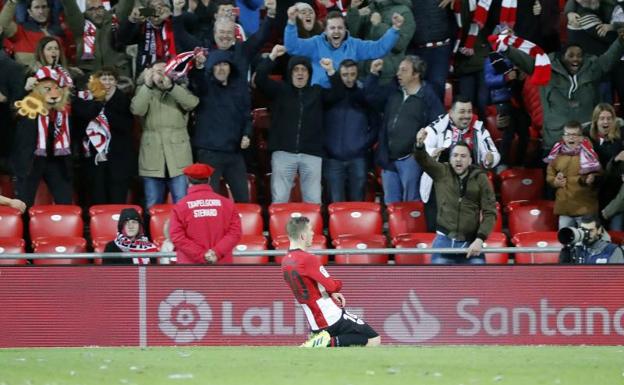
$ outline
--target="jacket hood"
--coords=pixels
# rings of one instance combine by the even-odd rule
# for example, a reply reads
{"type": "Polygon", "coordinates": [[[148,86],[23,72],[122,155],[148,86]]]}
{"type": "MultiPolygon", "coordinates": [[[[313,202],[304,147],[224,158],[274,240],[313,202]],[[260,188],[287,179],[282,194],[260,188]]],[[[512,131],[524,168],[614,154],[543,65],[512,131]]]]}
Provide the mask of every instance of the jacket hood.
{"type": "Polygon", "coordinates": [[[129,220],[135,220],[139,222],[140,227],[139,234],[143,234],[143,224],[142,219],[140,215],[136,209],[132,208],[124,208],[121,212],[119,217],[118,224],[118,232],[122,234],[124,224],[129,220]]]}
{"type": "Polygon", "coordinates": [[[292,72],[295,66],[300,64],[305,66],[309,72],[309,77],[307,85],[309,85],[311,81],[313,71],[310,60],[306,57],[300,56],[294,56],[289,59],[288,65],[288,70],[287,74],[288,76],[289,84],[292,85],[292,72]]]}
{"type": "Polygon", "coordinates": [[[212,72],[214,66],[220,63],[225,62],[230,63],[230,78],[237,75],[237,71],[233,57],[233,52],[226,50],[215,49],[217,50],[212,50],[208,56],[206,67],[207,71],[212,72]]]}

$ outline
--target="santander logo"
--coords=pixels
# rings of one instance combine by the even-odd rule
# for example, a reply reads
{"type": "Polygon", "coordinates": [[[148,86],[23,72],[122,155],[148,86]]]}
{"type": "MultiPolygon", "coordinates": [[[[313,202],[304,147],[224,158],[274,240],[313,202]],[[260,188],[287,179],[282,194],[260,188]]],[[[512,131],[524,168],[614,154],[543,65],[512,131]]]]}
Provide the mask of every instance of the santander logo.
{"type": "Polygon", "coordinates": [[[421,303],[414,290],[410,290],[408,298],[404,301],[400,312],[391,315],[384,321],[384,331],[388,336],[397,341],[407,343],[419,343],[434,338],[440,331],[440,322],[436,317],[426,312],[421,303]]]}

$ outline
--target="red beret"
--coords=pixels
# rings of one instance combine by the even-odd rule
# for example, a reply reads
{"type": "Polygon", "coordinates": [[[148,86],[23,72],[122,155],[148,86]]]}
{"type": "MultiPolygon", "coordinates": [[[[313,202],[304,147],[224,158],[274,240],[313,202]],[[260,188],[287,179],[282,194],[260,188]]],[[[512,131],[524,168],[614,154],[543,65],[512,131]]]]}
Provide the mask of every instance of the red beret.
{"type": "Polygon", "coordinates": [[[214,172],[214,168],[206,164],[200,163],[195,163],[184,168],[183,173],[187,176],[191,178],[200,180],[204,179],[208,179],[214,172]]]}

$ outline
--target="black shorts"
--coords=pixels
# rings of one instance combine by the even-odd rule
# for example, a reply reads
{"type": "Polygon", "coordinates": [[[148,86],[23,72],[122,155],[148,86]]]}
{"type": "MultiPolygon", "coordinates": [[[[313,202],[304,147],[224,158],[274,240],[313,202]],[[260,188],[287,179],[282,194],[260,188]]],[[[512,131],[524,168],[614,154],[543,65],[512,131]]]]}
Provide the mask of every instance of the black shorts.
{"type": "Polygon", "coordinates": [[[370,339],[378,336],[378,333],[374,329],[361,319],[354,314],[344,311],[340,320],[325,329],[332,337],[347,334],[358,334],[363,335],[370,339]]]}

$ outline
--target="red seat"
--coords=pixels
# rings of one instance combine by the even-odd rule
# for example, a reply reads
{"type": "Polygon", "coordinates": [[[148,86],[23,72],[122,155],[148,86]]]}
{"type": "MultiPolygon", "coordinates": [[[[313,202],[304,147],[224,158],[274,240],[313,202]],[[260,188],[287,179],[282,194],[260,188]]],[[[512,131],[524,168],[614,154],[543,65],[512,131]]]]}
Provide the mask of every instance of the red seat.
{"type": "Polygon", "coordinates": [[[4,206],[0,206],[0,237],[23,238],[23,225],[22,214],[16,209],[10,207],[4,206]]]}
{"type": "Polygon", "coordinates": [[[104,241],[104,245],[107,242],[112,240],[116,237],[118,229],[118,221],[121,210],[125,208],[133,208],[138,211],[141,216],[142,214],[142,207],[135,205],[111,204],[109,205],[94,205],[89,209],[90,221],[90,231],[92,240],[95,244],[96,241],[104,241]]]}
{"type": "Polygon", "coordinates": [[[497,114],[495,105],[488,105],[486,111],[486,117],[485,121],[486,129],[488,130],[493,141],[496,141],[503,138],[503,131],[497,127],[496,118],[497,114]]]}
{"type": "Polygon", "coordinates": [[[451,109],[453,98],[453,87],[451,83],[446,82],[445,84],[445,88],[444,101],[445,111],[447,111],[451,109]]]}
{"type": "MultiPolygon", "coordinates": [[[[531,232],[516,234],[512,239],[513,244],[518,247],[562,247],[557,238],[557,232],[551,231],[541,232],[531,232]]],[[[558,263],[559,259],[559,252],[553,253],[515,253],[515,264],[537,264],[558,263]]]]}
{"type": "Polygon", "coordinates": [[[319,204],[305,203],[275,203],[270,205],[268,209],[269,213],[269,231],[272,239],[276,239],[280,237],[287,237],[286,226],[291,217],[299,217],[304,216],[308,218],[312,229],[316,235],[322,235],[323,231],[323,220],[321,214],[321,207],[319,204]]]}
{"type": "Polygon", "coordinates": [[[252,111],[252,125],[254,133],[254,138],[258,139],[262,138],[263,139],[267,137],[271,122],[271,117],[270,113],[267,108],[257,108],[252,111]]]}
{"type": "Polygon", "coordinates": [[[332,239],[336,239],[343,236],[382,234],[382,218],[379,204],[371,202],[338,202],[328,205],[329,217],[329,233],[332,239]]]}
{"type": "Polygon", "coordinates": [[[34,205],[52,205],[55,203],[52,195],[47,185],[44,181],[41,181],[38,186],[34,202],[34,205]]]}
{"type": "MultiPolygon", "coordinates": [[[[505,234],[501,232],[492,232],[484,243],[482,247],[508,247],[507,238],[505,234]]],[[[485,253],[485,259],[487,264],[507,264],[509,259],[509,253],[485,253]]]]}
{"type": "Polygon", "coordinates": [[[263,235],[263,230],[264,226],[262,214],[262,208],[260,205],[252,203],[236,203],[235,206],[238,212],[241,219],[242,233],[244,235],[263,235]]]}
{"type": "MultiPolygon", "coordinates": [[[[18,238],[0,238],[0,254],[4,254],[25,253],[25,240],[18,238]]],[[[24,265],[28,263],[27,259],[20,259],[0,259],[0,265],[24,265]]]]}
{"type": "MultiPolygon", "coordinates": [[[[241,239],[235,247],[234,246],[234,251],[244,251],[263,250],[267,250],[267,241],[265,237],[260,235],[243,235],[241,239]]],[[[265,264],[269,262],[269,256],[233,256],[233,264],[265,264]]]]}
{"type": "MultiPolygon", "coordinates": [[[[337,249],[359,249],[363,250],[373,248],[385,248],[386,246],[385,240],[375,239],[364,240],[355,238],[346,237],[333,240],[333,243],[337,249]]],[[[388,260],[388,255],[382,254],[357,254],[347,255],[337,254],[334,261],[338,264],[387,264],[388,260]]]]}
{"type": "Polygon", "coordinates": [[[522,201],[507,206],[507,210],[509,214],[508,219],[509,229],[511,236],[524,232],[547,231],[556,231],[558,228],[558,221],[557,217],[554,213],[554,201],[522,201]]]}
{"type": "MultiPolygon", "coordinates": [[[[247,174],[247,186],[248,190],[249,202],[253,203],[257,203],[257,189],[256,176],[253,174],[247,174]]],[[[221,179],[220,184],[221,182],[220,190],[220,194],[233,200],[234,200],[230,187],[225,181],[225,179],[221,179]]]]}
{"type": "Polygon", "coordinates": [[[424,203],[421,201],[410,201],[408,202],[400,202],[389,204],[387,207],[389,231],[389,234],[393,242],[398,235],[409,233],[422,233],[427,232],[427,226],[424,209],[424,203]]]}
{"type": "Polygon", "coordinates": [[[0,194],[8,198],[14,198],[14,191],[13,187],[12,178],[10,175],[6,175],[2,174],[4,175],[0,175],[0,194]]]}
{"type": "MultiPolygon", "coordinates": [[[[395,241],[395,248],[431,248],[436,235],[435,233],[419,232],[421,233],[410,233],[399,236],[395,241]]],[[[394,257],[396,264],[431,264],[431,254],[401,254],[397,253],[394,257]]]]}
{"type": "Polygon", "coordinates": [[[29,228],[31,240],[35,240],[44,237],[76,237],[83,238],[83,233],[84,225],[82,217],[82,210],[79,206],[71,205],[35,205],[28,210],[29,214],[29,228]]]}
{"type": "Polygon", "coordinates": [[[166,223],[169,219],[174,206],[173,204],[156,204],[149,208],[150,220],[150,235],[153,240],[166,238],[164,228],[166,223]]]}
{"type": "MultiPolygon", "coordinates": [[[[277,250],[283,250],[289,248],[290,242],[287,237],[280,237],[272,241],[273,247],[277,250]]],[[[321,250],[327,248],[327,242],[324,236],[320,235],[319,237],[315,237],[309,249],[321,250]]],[[[314,254],[318,258],[320,263],[324,265],[327,264],[329,259],[327,255],[322,255],[314,254]]],[[[275,256],[275,263],[281,264],[283,256],[275,256]]]]}
{"type": "Polygon", "coordinates": [[[611,242],[616,244],[619,245],[623,244],[624,242],[624,231],[608,231],[609,234],[611,238],[611,242]]]}
{"type": "MultiPolygon", "coordinates": [[[[45,237],[33,241],[34,253],[56,253],[60,254],[69,253],[82,253],[86,252],[86,241],[84,238],[76,237],[45,237]]],[[[89,259],[38,259],[34,258],[33,260],[34,264],[43,265],[80,265],[89,264],[89,259]]]]}
{"type": "Polygon", "coordinates": [[[522,200],[539,200],[543,198],[545,180],[542,169],[511,168],[503,171],[500,175],[501,183],[501,201],[504,206],[513,201],[522,200]]]}

